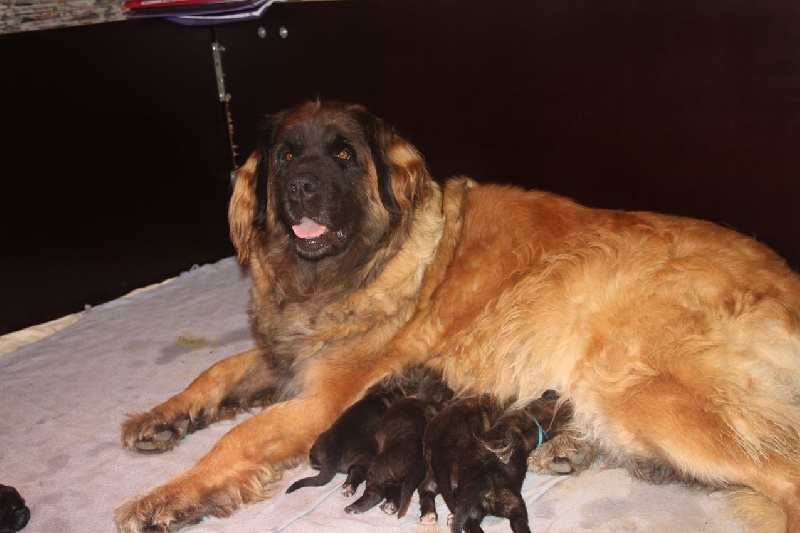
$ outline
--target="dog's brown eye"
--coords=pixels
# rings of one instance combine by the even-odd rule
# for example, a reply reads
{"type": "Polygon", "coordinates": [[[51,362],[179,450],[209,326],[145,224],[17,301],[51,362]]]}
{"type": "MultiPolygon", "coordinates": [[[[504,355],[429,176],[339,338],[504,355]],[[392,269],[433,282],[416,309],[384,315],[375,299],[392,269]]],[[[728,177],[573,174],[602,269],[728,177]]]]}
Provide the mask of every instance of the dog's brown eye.
{"type": "Polygon", "coordinates": [[[293,156],[293,153],[290,151],[286,151],[283,155],[283,159],[286,161],[288,161],[292,160],[293,156]]]}
{"type": "Polygon", "coordinates": [[[350,151],[346,149],[343,149],[338,152],[336,157],[341,160],[350,160],[352,156],[351,155],[350,151]]]}

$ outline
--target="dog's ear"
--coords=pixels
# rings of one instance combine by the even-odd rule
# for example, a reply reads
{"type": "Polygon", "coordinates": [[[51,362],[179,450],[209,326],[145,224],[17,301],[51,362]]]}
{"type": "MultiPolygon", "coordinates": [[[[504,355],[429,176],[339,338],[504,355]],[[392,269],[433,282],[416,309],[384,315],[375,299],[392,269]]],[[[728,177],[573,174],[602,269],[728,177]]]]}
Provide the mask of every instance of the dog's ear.
{"type": "Polygon", "coordinates": [[[245,163],[237,172],[235,185],[229,206],[229,222],[231,239],[236,249],[239,261],[246,262],[249,257],[249,242],[255,232],[266,229],[268,194],[268,184],[270,168],[270,155],[274,140],[276,130],[284,115],[280,113],[265,118],[259,125],[260,141],[258,146],[245,163]]]}
{"type": "Polygon", "coordinates": [[[382,121],[363,108],[358,107],[355,111],[364,133],[376,171],[378,184],[378,192],[382,203],[389,212],[395,215],[401,215],[401,210],[394,192],[392,182],[392,170],[388,158],[387,150],[391,143],[394,132],[382,121]]]}
{"type": "Polygon", "coordinates": [[[244,165],[237,170],[233,192],[229,203],[228,216],[230,236],[237,252],[237,259],[244,264],[249,259],[249,243],[255,231],[254,219],[257,208],[256,189],[255,185],[257,169],[259,165],[259,154],[257,150],[249,157],[244,165]]]}
{"type": "Polygon", "coordinates": [[[388,212],[397,215],[411,212],[411,206],[421,199],[429,189],[431,178],[421,154],[407,141],[395,132],[391,127],[362,107],[356,107],[356,115],[363,128],[376,170],[378,182],[378,192],[382,202],[388,212]]]}

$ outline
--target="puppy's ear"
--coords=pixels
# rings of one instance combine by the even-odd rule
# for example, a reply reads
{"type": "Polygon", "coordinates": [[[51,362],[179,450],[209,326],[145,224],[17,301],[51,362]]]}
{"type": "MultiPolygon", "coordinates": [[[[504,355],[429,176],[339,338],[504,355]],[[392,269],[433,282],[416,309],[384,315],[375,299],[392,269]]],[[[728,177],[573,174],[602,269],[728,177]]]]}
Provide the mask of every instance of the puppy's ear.
{"type": "Polygon", "coordinates": [[[237,252],[237,257],[240,262],[246,263],[249,258],[249,245],[255,231],[254,217],[257,207],[256,189],[255,185],[257,169],[259,165],[259,155],[257,150],[251,155],[243,166],[237,171],[234,188],[229,205],[228,214],[230,236],[237,252]]]}
{"type": "Polygon", "coordinates": [[[356,112],[365,134],[377,173],[379,195],[384,206],[391,214],[400,215],[410,212],[413,205],[423,197],[430,188],[431,178],[423,159],[417,150],[382,120],[376,117],[360,106],[356,112]]]}

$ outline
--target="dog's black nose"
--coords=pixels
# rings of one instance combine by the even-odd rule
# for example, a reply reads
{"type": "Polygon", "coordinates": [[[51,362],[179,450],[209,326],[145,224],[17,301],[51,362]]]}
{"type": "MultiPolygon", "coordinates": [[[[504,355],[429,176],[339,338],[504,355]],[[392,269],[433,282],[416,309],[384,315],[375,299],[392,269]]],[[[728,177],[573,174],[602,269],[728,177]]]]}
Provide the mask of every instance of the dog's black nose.
{"type": "Polygon", "coordinates": [[[289,198],[294,201],[306,200],[315,196],[320,186],[320,183],[318,179],[312,175],[306,174],[302,174],[291,177],[287,185],[289,198]]]}

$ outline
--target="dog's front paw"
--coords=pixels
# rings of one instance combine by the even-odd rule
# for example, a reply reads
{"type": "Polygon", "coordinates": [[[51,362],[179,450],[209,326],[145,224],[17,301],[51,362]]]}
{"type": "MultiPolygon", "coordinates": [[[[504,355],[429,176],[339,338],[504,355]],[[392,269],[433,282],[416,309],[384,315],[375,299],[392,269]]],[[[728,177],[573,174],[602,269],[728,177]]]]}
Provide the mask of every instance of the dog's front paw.
{"type": "Polygon", "coordinates": [[[122,446],[141,453],[161,453],[175,448],[186,435],[203,426],[202,420],[191,420],[188,414],[182,414],[169,417],[158,413],[150,412],[130,416],[122,425],[122,446]]]}
{"type": "Polygon", "coordinates": [[[594,449],[585,444],[583,440],[576,439],[565,433],[558,435],[551,440],[544,443],[537,449],[532,452],[528,459],[528,470],[543,474],[557,474],[562,475],[579,473],[590,467],[596,458],[594,449]]]}
{"type": "Polygon", "coordinates": [[[172,533],[185,526],[197,523],[203,519],[200,505],[193,505],[190,498],[170,498],[152,494],[127,501],[118,507],[115,513],[115,519],[119,533],[172,533]]]}

